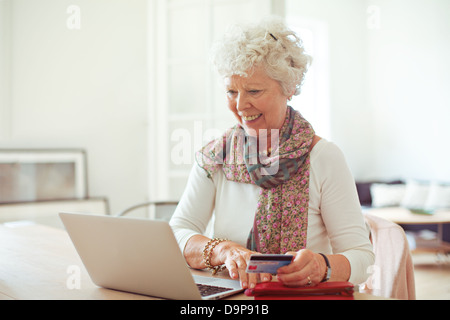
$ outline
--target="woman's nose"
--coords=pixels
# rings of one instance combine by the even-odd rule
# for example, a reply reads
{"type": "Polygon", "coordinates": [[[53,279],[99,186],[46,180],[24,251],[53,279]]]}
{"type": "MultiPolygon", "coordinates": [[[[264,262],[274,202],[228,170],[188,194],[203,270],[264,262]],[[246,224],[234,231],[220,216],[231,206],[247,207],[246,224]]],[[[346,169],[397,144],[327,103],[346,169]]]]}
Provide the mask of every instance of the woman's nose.
{"type": "Polygon", "coordinates": [[[236,100],[236,107],[238,111],[242,111],[248,108],[248,101],[244,94],[239,94],[236,100]]]}

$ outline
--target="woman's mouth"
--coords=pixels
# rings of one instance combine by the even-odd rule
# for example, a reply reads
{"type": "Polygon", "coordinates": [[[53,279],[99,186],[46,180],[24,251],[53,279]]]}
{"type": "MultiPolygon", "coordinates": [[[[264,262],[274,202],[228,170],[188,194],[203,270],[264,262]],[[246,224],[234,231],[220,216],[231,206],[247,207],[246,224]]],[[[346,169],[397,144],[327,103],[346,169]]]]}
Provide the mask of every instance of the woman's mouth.
{"type": "Polygon", "coordinates": [[[263,115],[261,114],[257,114],[259,115],[247,116],[242,116],[242,119],[246,122],[250,122],[254,121],[258,119],[263,115]]]}

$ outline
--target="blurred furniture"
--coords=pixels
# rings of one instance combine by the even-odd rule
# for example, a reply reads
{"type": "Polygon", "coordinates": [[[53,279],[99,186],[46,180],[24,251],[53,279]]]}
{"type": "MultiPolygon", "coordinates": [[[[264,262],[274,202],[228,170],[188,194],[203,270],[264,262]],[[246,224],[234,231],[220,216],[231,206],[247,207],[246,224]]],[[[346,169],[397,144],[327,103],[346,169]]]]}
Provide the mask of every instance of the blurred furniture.
{"type": "Polygon", "coordinates": [[[56,200],[79,199],[88,199],[87,155],[85,151],[80,149],[0,149],[0,203],[18,203],[56,200]]]}
{"type": "Polygon", "coordinates": [[[178,203],[177,201],[149,201],[145,202],[131,206],[123,210],[116,215],[119,216],[124,216],[129,214],[132,212],[142,208],[148,208],[151,210],[148,214],[149,218],[160,220],[169,221],[178,203]]]}
{"type": "Polygon", "coordinates": [[[88,199],[58,200],[54,201],[47,201],[20,203],[0,204],[0,223],[18,224],[32,222],[55,227],[62,228],[63,226],[58,216],[58,213],[63,211],[68,212],[73,212],[99,214],[109,214],[109,204],[107,198],[90,198],[88,199]]]}
{"type": "Polygon", "coordinates": [[[365,283],[360,286],[360,292],[368,293],[373,295],[396,299],[411,300],[415,300],[415,285],[413,263],[406,236],[402,228],[398,225],[392,222],[376,216],[365,214],[365,220],[371,231],[371,240],[373,245],[375,256],[375,264],[367,271],[372,274],[365,283]]]}
{"type": "Polygon", "coordinates": [[[375,215],[398,224],[404,229],[410,242],[410,246],[411,250],[420,249],[432,250],[438,253],[450,253],[450,185],[445,183],[431,182],[411,180],[404,182],[400,180],[383,182],[381,181],[359,182],[356,183],[359,199],[364,212],[370,214],[375,215]]]}
{"type": "Polygon", "coordinates": [[[87,153],[81,149],[0,149],[0,223],[9,223],[29,221],[53,226],[62,227],[57,213],[65,211],[101,214],[109,214],[109,207],[108,200],[103,197],[90,198],[88,190],[87,159],[87,153]]]}
{"type": "Polygon", "coordinates": [[[373,216],[388,220],[400,225],[418,225],[422,226],[431,225],[437,225],[437,236],[427,239],[416,235],[413,240],[415,245],[412,249],[432,251],[446,254],[450,252],[450,243],[443,240],[443,230],[445,224],[450,224],[450,210],[437,210],[432,214],[424,214],[414,213],[409,209],[398,207],[394,207],[390,208],[373,208],[366,212],[373,216]]]}

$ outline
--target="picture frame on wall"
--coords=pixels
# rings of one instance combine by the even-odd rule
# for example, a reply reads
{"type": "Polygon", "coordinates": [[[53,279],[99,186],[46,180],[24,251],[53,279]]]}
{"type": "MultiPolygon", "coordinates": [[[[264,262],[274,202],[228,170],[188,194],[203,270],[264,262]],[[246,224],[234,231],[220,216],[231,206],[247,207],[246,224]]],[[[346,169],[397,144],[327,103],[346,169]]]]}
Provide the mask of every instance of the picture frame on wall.
{"type": "Polygon", "coordinates": [[[19,149],[0,149],[0,203],[14,203],[48,201],[75,199],[88,199],[87,167],[86,154],[85,150],[62,150],[58,149],[54,150],[19,149]]]}

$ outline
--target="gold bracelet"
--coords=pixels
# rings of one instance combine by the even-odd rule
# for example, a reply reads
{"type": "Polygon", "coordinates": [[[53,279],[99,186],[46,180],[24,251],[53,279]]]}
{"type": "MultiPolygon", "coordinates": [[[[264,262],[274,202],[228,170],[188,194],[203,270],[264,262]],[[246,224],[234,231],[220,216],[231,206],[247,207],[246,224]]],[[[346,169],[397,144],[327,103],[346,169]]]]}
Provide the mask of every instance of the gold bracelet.
{"type": "Polygon", "coordinates": [[[203,260],[205,264],[207,269],[212,270],[212,275],[216,275],[217,273],[222,271],[226,268],[224,265],[220,266],[212,266],[211,263],[211,257],[214,249],[219,243],[224,242],[229,240],[225,239],[214,238],[209,241],[208,242],[205,246],[202,253],[203,257],[203,260]]]}

